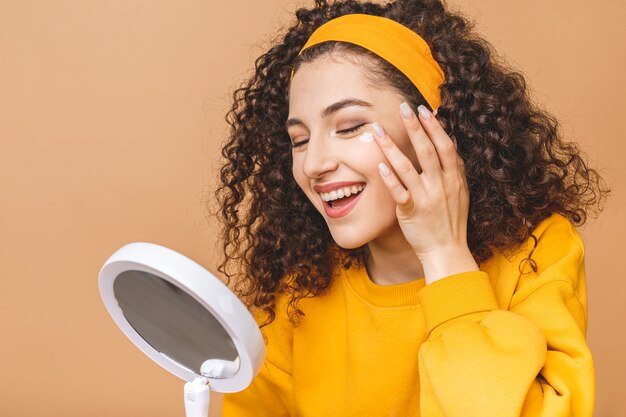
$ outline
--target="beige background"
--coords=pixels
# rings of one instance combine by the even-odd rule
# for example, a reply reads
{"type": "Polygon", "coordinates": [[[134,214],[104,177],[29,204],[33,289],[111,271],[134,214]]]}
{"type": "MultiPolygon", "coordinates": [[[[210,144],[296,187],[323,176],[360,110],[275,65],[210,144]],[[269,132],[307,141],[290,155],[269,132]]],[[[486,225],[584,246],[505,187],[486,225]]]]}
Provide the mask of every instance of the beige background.
{"type": "MultiPolygon", "coordinates": [[[[103,307],[97,288],[98,269],[114,250],[131,241],[152,241],[179,251],[215,271],[214,224],[206,222],[203,202],[216,180],[215,163],[226,126],[223,120],[233,90],[251,69],[264,44],[281,24],[290,21],[296,2],[284,0],[214,2],[210,1],[164,1],[0,0],[0,417],[45,416],[183,416],[183,382],[150,361],[119,331],[103,307]]],[[[615,192],[602,216],[581,230],[586,241],[590,318],[588,336],[597,367],[597,416],[626,416],[619,404],[626,368],[622,359],[626,348],[623,266],[624,180],[626,85],[621,68],[625,65],[626,11],[623,0],[592,2],[580,0],[505,2],[494,0],[455,0],[452,4],[475,18],[479,29],[509,61],[524,71],[537,99],[561,119],[566,135],[581,143],[592,161],[600,168],[615,192]]],[[[212,415],[217,416],[221,397],[213,396],[212,415]]]]}

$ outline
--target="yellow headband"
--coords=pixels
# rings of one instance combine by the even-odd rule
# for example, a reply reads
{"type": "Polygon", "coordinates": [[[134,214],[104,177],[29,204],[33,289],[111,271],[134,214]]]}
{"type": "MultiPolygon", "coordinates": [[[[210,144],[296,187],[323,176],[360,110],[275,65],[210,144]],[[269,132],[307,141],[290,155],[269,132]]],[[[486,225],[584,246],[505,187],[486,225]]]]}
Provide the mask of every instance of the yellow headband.
{"type": "Polygon", "coordinates": [[[308,47],[327,41],[341,41],[356,44],[374,53],[394,66],[410,79],[429,104],[433,110],[438,109],[440,102],[440,93],[439,88],[444,80],[443,71],[434,59],[426,42],[416,33],[402,24],[387,18],[363,14],[349,14],[330,20],[316,29],[301,50],[298,55],[308,47]]]}

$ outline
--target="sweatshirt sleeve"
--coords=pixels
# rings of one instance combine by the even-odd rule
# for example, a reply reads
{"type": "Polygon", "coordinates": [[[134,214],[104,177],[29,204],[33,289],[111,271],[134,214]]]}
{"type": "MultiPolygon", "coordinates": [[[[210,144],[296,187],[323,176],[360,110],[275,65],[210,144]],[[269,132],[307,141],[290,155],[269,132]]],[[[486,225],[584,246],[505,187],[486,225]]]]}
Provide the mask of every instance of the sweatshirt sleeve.
{"type": "Polygon", "coordinates": [[[270,362],[266,360],[258,374],[251,384],[247,388],[240,392],[224,394],[222,404],[222,417],[248,417],[252,416],[265,417],[287,417],[293,415],[290,411],[288,406],[289,400],[287,396],[291,393],[291,375],[270,362]]]}
{"type": "MultiPolygon", "coordinates": [[[[224,394],[222,402],[222,417],[229,417],[286,417],[295,415],[293,396],[293,387],[291,369],[292,328],[284,312],[286,306],[284,297],[278,297],[275,310],[276,316],[273,322],[265,326],[261,330],[266,339],[266,356],[259,372],[248,387],[240,392],[224,394]]],[[[266,317],[260,313],[254,313],[255,319],[259,325],[266,317]]]]}
{"type": "Polygon", "coordinates": [[[554,417],[592,417],[595,394],[595,377],[592,356],[586,342],[587,304],[582,241],[570,225],[551,231],[547,230],[537,249],[538,271],[516,290],[508,306],[499,307],[487,273],[480,271],[452,275],[424,287],[420,292],[429,337],[419,349],[420,396],[421,417],[519,417],[549,416],[554,417]]]}

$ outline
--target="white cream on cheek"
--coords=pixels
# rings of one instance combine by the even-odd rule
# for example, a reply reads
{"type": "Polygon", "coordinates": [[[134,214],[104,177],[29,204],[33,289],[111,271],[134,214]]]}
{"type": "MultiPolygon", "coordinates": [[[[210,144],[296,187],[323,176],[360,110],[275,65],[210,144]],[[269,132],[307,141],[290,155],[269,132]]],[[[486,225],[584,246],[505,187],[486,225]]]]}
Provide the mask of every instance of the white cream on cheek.
{"type": "Polygon", "coordinates": [[[363,134],[358,137],[359,141],[367,143],[373,142],[374,138],[371,132],[364,132],[363,134]]]}

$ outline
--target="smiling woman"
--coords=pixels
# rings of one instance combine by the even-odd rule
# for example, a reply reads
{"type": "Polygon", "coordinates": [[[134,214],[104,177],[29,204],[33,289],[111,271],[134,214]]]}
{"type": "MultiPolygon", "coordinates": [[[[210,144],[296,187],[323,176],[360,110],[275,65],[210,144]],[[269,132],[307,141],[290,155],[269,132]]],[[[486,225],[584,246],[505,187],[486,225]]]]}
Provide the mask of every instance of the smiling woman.
{"type": "Polygon", "coordinates": [[[466,19],[447,10],[439,0],[400,0],[384,4],[317,0],[314,7],[296,11],[297,22],[285,31],[284,38],[258,59],[255,74],[236,93],[228,118],[233,130],[221,153],[226,157],[217,194],[224,223],[224,259],[219,268],[253,312],[267,339],[267,356],[262,370],[247,390],[224,396],[224,416],[418,416],[591,416],[594,400],[594,363],[586,343],[587,301],[583,243],[575,227],[600,208],[606,192],[598,175],[580,156],[576,145],[561,139],[556,120],[531,102],[522,75],[495,61],[488,43],[473,33],[466,19]],[[230,263],[237,263],[239,274],[228,273],[230,263]]]}
{"type": "MultiPolygon", "coordinates": [[[[338,59],[331,56],[313,61],[301,66],[294,76],[290,86],[289,103],[289,120],[299,122],[288,127],[288,132],[295,144],[292,155],[292,174],[297,184],[325,220],[335,243],[342,248],[352,249],[361,247],[382,237],[395,248],[394,252],[399,255],[397,248],[404,246],[407,253],[411,251],[399,227],[395,212],[396,204],[379,173],[378,165],[386,157],[376,142],[364,142],[359,139],[364,132],[374,135],[373,124],[377,122],[386,127],[395,138],[397,145],[405,154],[410,155],[413,165],[418,165],[417,158],[398,111],[399,106],[405,98],[392,88],[380,88],[367,82],[363,67],[354,62],[338,59]],[[355,199],[329,204],[319,194],[318,189],[328,193],[336,192],[329,197],[336,199],[344,186],[361,184],[367,186],[355,199]],[[310,109],[324,109],[319,112],[310,109]]],[[[416,264],[413,272],[421,273],[416,264]]]]}

